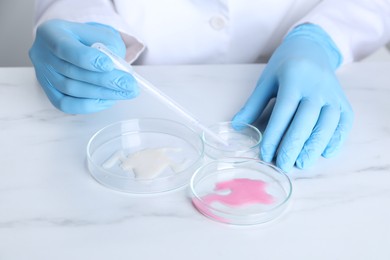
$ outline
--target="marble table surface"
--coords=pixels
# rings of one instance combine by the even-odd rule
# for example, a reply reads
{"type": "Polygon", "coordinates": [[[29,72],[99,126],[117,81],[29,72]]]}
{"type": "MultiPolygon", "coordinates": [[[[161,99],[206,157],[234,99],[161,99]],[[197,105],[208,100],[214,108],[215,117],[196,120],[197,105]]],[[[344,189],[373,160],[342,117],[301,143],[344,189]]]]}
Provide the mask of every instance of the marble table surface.
{"type": "MultiPolygon", "coordinates": [[[[321,159],[311,168],[304,171],[295,169],[289,174],[294,185],[290,208],[279,218],[264,225],[241,227],[218,223],[206,218],[195,210],[189,200],[188,187],[166,193],[140,196],[110,190],[96,182],[90,175],[86,166],[86,146],[89,139],[96,131],[106,125],[120,120],[141,117],[160,117],[181,120],[175,114],[152,98],[142,95],[134,100],[121,102],[109,110],[89,115],[67,115],[53,108],[37,83],[32,68],[0,68],[0,260],[23,259],[167,259],[171,260],[227,259],[390,259],[390,63],[355,63],[343,68],[337,73],[356,114],[355,126],[339,155],[331,159],[321,159]]],[[[137,67],[138,72],[152,81],[207,124],[230,119],[247,98],[264,66],[260,65],[224,65],[137,67]]]]}

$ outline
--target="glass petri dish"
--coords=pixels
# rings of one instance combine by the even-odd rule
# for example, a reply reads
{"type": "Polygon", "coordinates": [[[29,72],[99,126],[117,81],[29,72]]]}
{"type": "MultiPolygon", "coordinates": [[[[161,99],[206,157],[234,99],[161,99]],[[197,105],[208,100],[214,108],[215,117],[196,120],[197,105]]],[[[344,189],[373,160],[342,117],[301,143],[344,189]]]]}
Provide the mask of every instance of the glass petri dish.
{"type": "Polygon", "coordinates": [[[214,132],[226,141],[227,145],[219,143],[219,142],[203,133],[202,135],[205,145],[205,154],[210,158],[216,160],[224,158],[234,157],[259,158],[259,145],[262,138],[262,135],[259,130],[255,127],[246,123],[228,122],[222,122],[211,125],[209,129],[214,132]]]}
{"type": "Polygon", "coordinates": [[[216,160],[204,165],[197,170],[191,179],[190,183],[190,187],[192,194],[192,203],[198,211],[209,218],[219,222],[237,225],[251,225],[264,223],[273,220],[284,212],[288,204],[292,191],[292,185],[288,176],[283,172],[274,166],[257,159],[230,158],[222,160],[216,160]]]}
{"type": "Polygon", "coordinates": [[[203,163],[204,147],[201,136],[185,125],[170,120],[153,118],[141,118],[122,121],[109,125],[100,130],[92,136],[87,146],[87,156],[88,168],[92,176],[100,183],[112,189],[132,193],[154,193],[172,190],[188,184],[193,173],[203,163]]]}

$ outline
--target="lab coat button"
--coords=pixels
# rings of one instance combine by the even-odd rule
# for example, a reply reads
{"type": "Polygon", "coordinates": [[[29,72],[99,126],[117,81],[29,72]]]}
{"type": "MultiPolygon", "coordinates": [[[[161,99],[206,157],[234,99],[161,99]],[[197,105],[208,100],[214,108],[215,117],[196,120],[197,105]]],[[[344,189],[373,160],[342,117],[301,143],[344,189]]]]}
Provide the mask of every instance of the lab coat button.
{"type": "Polygon", "coordinates": [[[223,17],[219,16],[215,16],[211,18],[209,22],[212,28],[216,30],[220,30],[224,28],[226,24],[225,19],[223,17]]]}

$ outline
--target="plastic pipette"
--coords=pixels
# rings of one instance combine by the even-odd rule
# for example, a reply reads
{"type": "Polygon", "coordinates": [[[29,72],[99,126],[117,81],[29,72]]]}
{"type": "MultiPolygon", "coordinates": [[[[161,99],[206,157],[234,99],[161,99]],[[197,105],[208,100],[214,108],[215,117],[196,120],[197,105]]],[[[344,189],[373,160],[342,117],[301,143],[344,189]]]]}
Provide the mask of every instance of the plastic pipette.
{"type": "Polygon", "coordinates": [[[115,68],[130,73],[136,80],[142,89],[150,94],[156,98],[186,119],[195,127],[201,130],[208,135],[220,143],[226,146],[228,145],[227,141],[223,139],[218,135],[205,126],[185,109],[180,105],[164,93],[157,88],[151,83],[145,79],[143,77],[133,70],[132,66],[123,59],[117,55],[107,48],[104,44],[100,43],[94,43],[91,47],[95,48],[99,50],[105,54],[111,59],[114,64],[115,68]]]}

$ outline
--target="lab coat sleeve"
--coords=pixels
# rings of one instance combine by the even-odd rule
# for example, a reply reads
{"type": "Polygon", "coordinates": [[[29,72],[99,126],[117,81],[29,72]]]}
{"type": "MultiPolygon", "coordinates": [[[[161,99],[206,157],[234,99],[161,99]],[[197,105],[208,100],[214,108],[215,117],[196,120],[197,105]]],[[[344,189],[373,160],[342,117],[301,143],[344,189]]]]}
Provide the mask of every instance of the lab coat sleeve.
{"type": "Polygon", "coordinates": [[[312,23],[320,26],[327,32],[338,47],[343,57],[343,64],[359,60],[373,52],[390,41],[390,0],[324,0],[315,8],[298,22],[295,26],[304,23],[312,23]]]}
{"type": "Polygon", "coordinates": [[[35,19],[34,36],[37,27],[44,22],[51,19],[61,19],[69,21],[84,23],[87,22],[96,22],[109,25],[118,30],[121,34],[126,46],[126,60],[130,62],[135,61],[145,48],[144,44],[139,39],[132,31],[126,23],[116,12],[113,2],[109,0],[36,0],[35,5],[35,19]]]}

